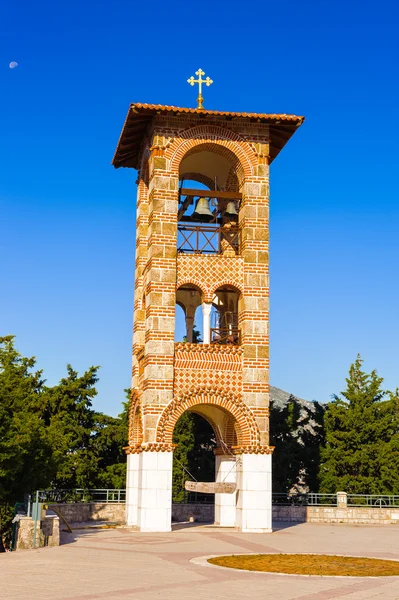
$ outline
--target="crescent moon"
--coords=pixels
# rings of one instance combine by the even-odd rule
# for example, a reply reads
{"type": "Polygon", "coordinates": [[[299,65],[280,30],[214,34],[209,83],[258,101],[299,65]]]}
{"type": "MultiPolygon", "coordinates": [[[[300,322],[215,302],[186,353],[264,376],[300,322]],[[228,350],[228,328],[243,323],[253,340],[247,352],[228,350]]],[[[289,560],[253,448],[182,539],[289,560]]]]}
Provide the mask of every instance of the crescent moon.
{"type": "Polygon", "coordinates": [[[9,67],[10,69],[14,69],[14,68],[18,67],[18,63],[14,61],[13,61],[9,63],[9,67]]]}

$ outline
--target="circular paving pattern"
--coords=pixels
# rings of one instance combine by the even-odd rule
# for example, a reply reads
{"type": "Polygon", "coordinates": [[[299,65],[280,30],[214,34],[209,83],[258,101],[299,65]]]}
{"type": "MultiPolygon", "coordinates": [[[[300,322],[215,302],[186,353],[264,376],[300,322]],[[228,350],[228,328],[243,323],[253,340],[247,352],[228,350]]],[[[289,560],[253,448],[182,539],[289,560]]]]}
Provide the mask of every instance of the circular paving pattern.
{"type": "Polygon", "coordinates": [[[331,576],[374,577],[399,576],[399,561],[343,556],[338,556],[307,554],[248,554],[244,555],[233,555],[208,558],[208,563],[219,566],[250,571],[304,575],[331,576]]]}

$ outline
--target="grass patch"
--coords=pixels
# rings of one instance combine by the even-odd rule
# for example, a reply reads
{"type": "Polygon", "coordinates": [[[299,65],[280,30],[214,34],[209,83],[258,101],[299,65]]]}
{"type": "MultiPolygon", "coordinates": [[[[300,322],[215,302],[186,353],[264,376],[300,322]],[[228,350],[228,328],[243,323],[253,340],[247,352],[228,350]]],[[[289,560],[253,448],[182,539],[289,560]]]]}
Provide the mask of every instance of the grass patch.
{"type": "Polygon", "coordinates": [[[251,555],[237,555],[217,557],[208,559],[209,563],[220,566],[252,571],[306,575],[345,576],[375,577],[384,576],[399,576],[399,562],[386,560],[354,557],[302,554],[255,554],[251,555]]]}

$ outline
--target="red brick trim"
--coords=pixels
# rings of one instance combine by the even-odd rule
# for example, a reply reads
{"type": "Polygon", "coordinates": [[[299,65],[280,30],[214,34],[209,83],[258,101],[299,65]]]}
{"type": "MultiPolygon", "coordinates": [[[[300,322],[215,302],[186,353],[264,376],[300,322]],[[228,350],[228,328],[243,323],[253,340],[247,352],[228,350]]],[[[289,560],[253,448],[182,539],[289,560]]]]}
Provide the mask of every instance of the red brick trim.
{"type": "Polygon", "coordinates": [[[228,129],[214,125],[198,125],[179,132],[179,137],[176,136],[173,142],[167,149],[165,153],[165,157],[170,160],[170,170],[173,174],[178,175],[180,164],[184,157],[190,153],[190,150],[201,151],[202,149],[216,152],[225,156],[231,163],[241,186],[245,177],[251,177],[254,173],[258,163],[258,159],[251,145],[240,136],[232,131],[228,129]],[[205,148],[200,148],[200,146],[205,146],[205,148]]]}
{"type": "Polygon", "coordinates": [[[164,410],[159,419],[156,434],[156,441],[160,443],[172,443],[173,431],[176,423],[179,418],[184,412],[201,404],[216,406],[228,413],[232,416],[236,424],[238,441],[240,445],[251,446],[258,446],[260,437],[258,428],[254,417],[251,411],[240,397],[230,392],[221,393],[218,389],[202,388],[198,388],[179,397],[174,398],[164,410]]]}

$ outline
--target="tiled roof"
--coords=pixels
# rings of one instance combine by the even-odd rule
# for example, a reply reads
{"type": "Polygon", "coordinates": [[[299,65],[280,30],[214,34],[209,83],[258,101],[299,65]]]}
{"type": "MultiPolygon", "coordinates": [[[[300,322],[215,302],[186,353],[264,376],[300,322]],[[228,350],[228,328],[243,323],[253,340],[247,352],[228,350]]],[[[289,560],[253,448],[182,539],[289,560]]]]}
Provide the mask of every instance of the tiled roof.
{"type": "Polygon", "coordinates": [[[138,163],[142,140],[148,125],[156,115],[194,115],[202,117],[215,117],[228,121],[235,119],[246,119],[251,121],[268,123],[270,127],[271,146],[270,157],[273,160],[296,130],[304,121],[304,116],[281,114],[247,113],[207,110],[203,109],[175,107],[156,104],[134,103],[130,106],[119,140],[112,163],[117,168],[123,166],[138,169],[138,163]]]}
{"type": "Polygon", "coordinates": [[[151,112],[155,114],[159,112],[163,113],[164,112],[181,113],[214,116],[220,116],[255,119],[262,121],[272,122],[281,121],[289,121],[301,124],[304,120],[303,116],[290,115],[284,114],[274,114],[256,113],[220,111],[192,108],[178,107],[164,105],[140,103],[135,103],[130,105],[133,110],[136,109],[140,112],[143,110],[151,112]]]}

